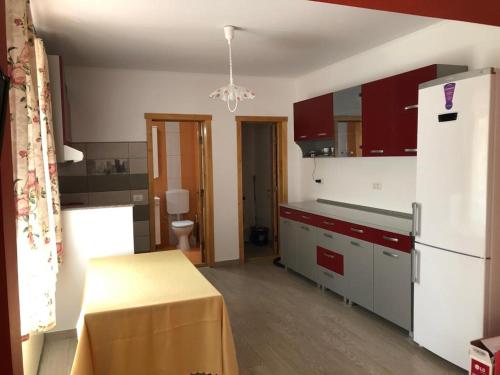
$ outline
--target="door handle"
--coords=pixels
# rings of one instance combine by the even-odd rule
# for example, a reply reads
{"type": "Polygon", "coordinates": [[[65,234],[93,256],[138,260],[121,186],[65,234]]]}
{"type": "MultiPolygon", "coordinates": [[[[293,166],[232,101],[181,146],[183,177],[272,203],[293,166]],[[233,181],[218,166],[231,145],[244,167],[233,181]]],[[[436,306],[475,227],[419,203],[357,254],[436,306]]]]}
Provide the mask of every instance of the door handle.
{"type": "Polygon", "coordinates": [[[306,135],[302,135],[298,137],[302,139],[304,139],[308,137],[306,135]]]}
{"type": "Polygon", "coordinates": [[[317,133],[317,136],[325,136],[328,134],[324,132],[321,133],[317,133]]]}
{"type": "Polygon", "coordinates": [[[413,202],[412,205],[412,235],[415,237],[420,236],[420,216],[421,206],[418,202],[413,202]]]}
{"type": "Polygon", "coordinates": [[[324,236],[331,239],[334,237],[332,235],[327,233],[323,233],[323,237],[324,236]]]}
{"type": "Polygon", "coordinates": [[[350,241],[350,244],[354,246],[361,247],[361,246],[358,242],[352,241],[350,241]]]}
{"type": "Polygon", "coordinates": [[[361,229],[353,228],[351,227],[350,229],[351,231],[356,233],[363,234],[364,232],[365,231],[361,229]]]}
{"type": "Polygon", "coordinates": [[[324,253],[323,255],[328,258],[333,259],[335,258],[335,256],[327,253],[324,253]]]}
{"type": "Polygon", "coordinates": [[[418,104],[414,104],[416,105],[409,105],[404,107],[404,109],[405,111],[413,109],[418,109],[418,104]]]}
{"type": "Polygon", "coordinates": [[[394,258],[398,258],[399,256],[398,254],[392,253],[388,251],[383,251],[383,254],[390,257],[394,258]]]}
{"type": "Polygon", "coordinates": [[[420,259],[419,252],[415,249],[413,249],[411,255],[412,253],[412,282],[416,283],[420,283],[420,259]]]}
{"type": "Polygon", "coordinates": [[[303,215],[301,215],[302,218],[306,220],[310,220],[310,217],[303,215]]]}
{"type": "Polygon", "coordinates": [[[334,222],[324,221],[323,220],[323,224],[333,226],[336,224],[334,222]]]}
{"type": "Polygon", "coordinates": [[[379,149],[375,150],[370,150],[370,153],[375,154],[383,154],[384,152],[384,150],[382,149],[379,149]]]}
{"type": "Polygon", "coordinates": [[[405,147],[404,152],[410,153],[417,152],[417,149],[415,148],[406,148],[405,147]]]}
{"type": "Polygon", "coordinates": [[[387,236],[383,236],[383,239],[388,241],[395,242],[395,243],[399,242],[399,239],[397,238],[387,236]]]}

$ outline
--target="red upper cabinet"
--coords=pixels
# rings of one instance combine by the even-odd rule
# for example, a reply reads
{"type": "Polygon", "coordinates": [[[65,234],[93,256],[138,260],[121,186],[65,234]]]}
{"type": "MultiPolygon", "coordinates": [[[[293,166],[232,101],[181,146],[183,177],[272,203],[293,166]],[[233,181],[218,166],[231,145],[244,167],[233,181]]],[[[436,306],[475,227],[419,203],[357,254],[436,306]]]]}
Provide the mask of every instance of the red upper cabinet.
{"type": "Polygon", "coordinates": [[[315,140],[320,139],[333,138],[334,131],[333,108],[333,93],[329,93],[321,96],[294,103],[294,141],[300,141],[315,140]]]}
{"type": "Polygon", "coordinates": [[[437,78],[437,65],[432,65],[395,76],[396,86],[395,120],[392,124],[392,128],[391,132],[392,138],[392,150],[391,154],[395,156],[401,156],[416,155],[417,149],[417,134],[418,112],[418,85],[437,78]]]}
{"type": "Polygon", "coordinates": [[[392,125],[396,117],[394,109],[396,105],[396,80],[392,77],[390,77],[362,85],[362,117],[363,121],[362,128],[362,137],[363,141],[362,148],[362,156],[385,156],[391,154],[391,147],[390,133],[392,129],[392,125]]]}
{"type": "Polygon", "coordinates": [[[466,66],[444,65],[434,65],[428,66],[362,85],[363,148],[363,156],[415,156],[417,152],[418,99],[419,84],[438,78],[468,70],[466,66]]]}

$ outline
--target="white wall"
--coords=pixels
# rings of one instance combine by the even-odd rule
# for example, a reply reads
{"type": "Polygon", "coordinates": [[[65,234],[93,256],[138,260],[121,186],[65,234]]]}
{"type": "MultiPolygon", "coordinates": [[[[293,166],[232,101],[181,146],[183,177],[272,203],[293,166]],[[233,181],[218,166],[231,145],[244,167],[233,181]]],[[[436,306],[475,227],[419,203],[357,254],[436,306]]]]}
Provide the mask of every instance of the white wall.
{"type": "MultiPolygon", "coordinates": [[[[469,65],[470,70],[490,66],[500,67],[500,28],[452,21],[442,21],[427,28],[397,39],[301,77],[297,81],[297,99],[300,100],[352,86],[435,63],[469,65]]],[[[319,197],[408,212],[411,212],[411,203],[415,198],[415,157],[393,158],[332,159],[317,160],[318,164],[316,175],[325,179],[325,183],[321,185],[314,184],[311,177],[313,161],[308,159],[301,160],[301,167],[296,170],[302,171],[302,197],[311,199],[319,197]],[[375,182],[382,184],[382,190],[374,190],[371,185],[375,182]]]]}
{"type": "MultiPolygon", "coordinates": [[[[236,83],[251,88],[256,92],[256,99],[241,103],[236,114],[229,113],[224,103],[218,100],[209,99],[208,95],[217,88],[228,83],[228,75],[192,74],[150,71],[68,67],[66,72],[71,108],[73,141],[77,142],[92,141],[146,141],[144,113],[149,112],[197,114],[209,114],[213,115],[212,130],[213,142],[215,261],[238,259],[237,198],[236,140],[235,115],[272,115],[289,117],[289,129],[293,129],[293,119],[292,106],[296,94],[293,80],[263,77],[252,77],[236,76],[236,83]]],[[[300,200],[300,186],[296,170],[300,162],[300,155],[297,150],[289,153],[289,200],[300,200]]],[[[293,131],[288,132],[290,148],[296,147],[293,143],[293,131]]]]}
{"type": "Polygon", "coordinates": [[[75,329],[81,311],[84,289],[86,271],[89,259],[109,256],[134,254],[133,219],[132,206],[116,206],[114,207],[86,208],[63,209],[62,213],[63,239],[65,251],[64,258],[57,277],[56,294],[56,325],[51,331],[63,331],[75,329]]]}
{"type": "Polygon", "coordinates": [[[28,340],[22,342],[23,369],[24,375],[37,375],[39,367],[40,360],[43,349],[44,343],[44,333],[31,333],[28,340]]]}

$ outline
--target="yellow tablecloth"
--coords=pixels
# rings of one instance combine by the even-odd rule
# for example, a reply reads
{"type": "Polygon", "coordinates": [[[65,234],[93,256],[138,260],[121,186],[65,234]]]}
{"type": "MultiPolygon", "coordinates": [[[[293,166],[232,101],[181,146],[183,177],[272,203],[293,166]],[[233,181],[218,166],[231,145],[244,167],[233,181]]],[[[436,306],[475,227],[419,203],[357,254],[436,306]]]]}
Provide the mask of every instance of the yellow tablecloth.
{"type": "Polygon", "coordinates": [[[215,289],[179,250],[94,259],[88,267],[82,312],[78,326],[79,340],[71,375],[187,375],[198,373],[225,375],[238,375],[238,368],[233,338],[228,316],[222,295],[215,289]]]}

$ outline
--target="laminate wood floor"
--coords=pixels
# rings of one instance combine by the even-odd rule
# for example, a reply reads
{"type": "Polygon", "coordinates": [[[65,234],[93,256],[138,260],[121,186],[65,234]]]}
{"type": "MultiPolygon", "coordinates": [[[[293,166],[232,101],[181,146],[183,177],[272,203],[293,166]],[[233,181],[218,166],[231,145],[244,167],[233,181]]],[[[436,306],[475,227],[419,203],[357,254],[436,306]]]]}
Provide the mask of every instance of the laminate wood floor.
{"type": "MultiPolygon", "coordinates": [[[[268,258],[249,261],[243,266],[236,265],[217,268],[199,268],[206,278],[224,295],[233,329],[241,375],[314,375],[318,374],[339,375],[359,374],[404,375],[465,374],[465,372],[415,344],[405,331],[359,307],[345,305],[341,297],[330,292],[323,292],[311,282],[292,272],[274,266],[268,258]]],[[[52,338],[45,343],[39,375],[69,375],[68,361],[73,361],[76,340],[52,338]]]]}

